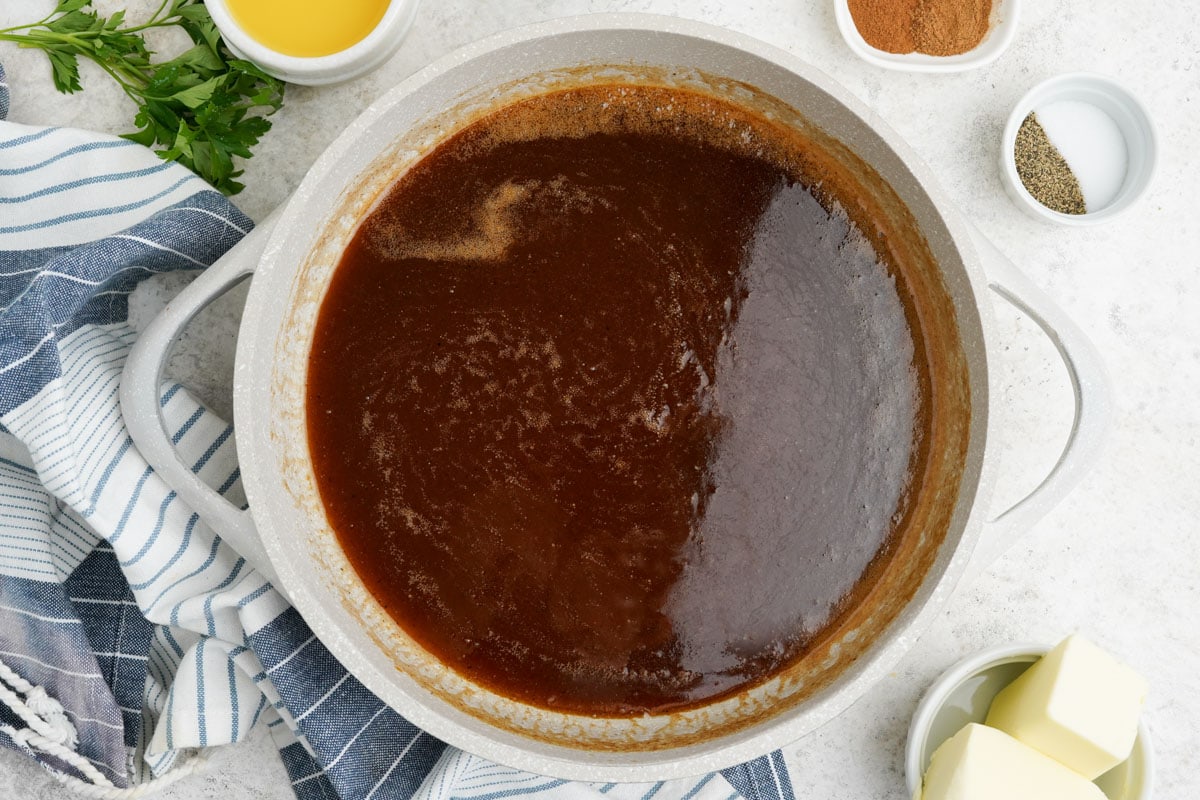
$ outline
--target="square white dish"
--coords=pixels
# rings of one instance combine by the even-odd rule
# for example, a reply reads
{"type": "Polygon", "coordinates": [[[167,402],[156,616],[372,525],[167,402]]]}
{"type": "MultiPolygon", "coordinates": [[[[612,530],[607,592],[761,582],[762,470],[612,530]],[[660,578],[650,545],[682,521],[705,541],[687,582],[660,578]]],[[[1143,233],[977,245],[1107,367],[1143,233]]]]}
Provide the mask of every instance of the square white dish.
{"type": "Polygon", "coordinates": [[[840,31],[850,49],[867,62],[883,68],[914,72],[937,73],[957,72],[981,67],[997,59],[1009,45],[1015,36],[1019,18],[1020,0],[993,0],[989,30],[980,44],[966,53],[950,56],[933,56],[921,53],[896,54],[877,49],[866,42],[860,33],[851,14],[848,0],[834,0],[835,16],[840,31]]]}

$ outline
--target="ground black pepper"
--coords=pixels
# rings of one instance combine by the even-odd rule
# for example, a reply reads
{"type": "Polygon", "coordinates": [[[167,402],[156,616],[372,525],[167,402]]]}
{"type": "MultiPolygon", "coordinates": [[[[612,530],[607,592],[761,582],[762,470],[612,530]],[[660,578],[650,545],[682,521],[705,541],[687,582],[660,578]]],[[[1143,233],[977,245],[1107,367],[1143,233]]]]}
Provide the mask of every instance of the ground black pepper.
{"type": "Polygon", "coordinates": [[[1030,113],[1023,121],[1018,131],[1014,148],[1014,158],[1018,174],[1024,186],[1037,201],[1048,208],[1061,213],[1078,215],[1087,213],[1086,203],[1079,182],[1065,159],[1049,139],[1034,113],[1030,113]]]}

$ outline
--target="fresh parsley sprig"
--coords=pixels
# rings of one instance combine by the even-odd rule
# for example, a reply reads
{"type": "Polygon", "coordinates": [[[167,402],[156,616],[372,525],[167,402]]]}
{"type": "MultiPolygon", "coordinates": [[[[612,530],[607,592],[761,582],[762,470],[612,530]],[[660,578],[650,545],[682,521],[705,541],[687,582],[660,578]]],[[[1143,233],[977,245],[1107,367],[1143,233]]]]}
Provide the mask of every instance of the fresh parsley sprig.
{"type": "Polygon", "coordinates": [[[201,0],[164,0],[148,21],[135,25],[125,25],[125,12],[117,11],[105,18],[91,8],[91,0],[60,0],[52,14],[34,23],[0,30],[0,39],[45,52],[51,64],[55,89],[66,94],[81,90],[78,58],[89,58],[117,82],[138,107],[134,122],[138,130],[125,137],[156,149],[161,157],[184,164],[225,194],[233,195],[245,188],[236,180],[243,172],[235,167],[234,157],[251,158],[253,148],[272,125],[266,116],[281,108],[285,84],[261,71],[257,66],[233,55],[225,45],[201,0]],[[142,34],[150,29],[180,27],[194,43],[190,49],[168,61],[154,62],[142,34]]]}

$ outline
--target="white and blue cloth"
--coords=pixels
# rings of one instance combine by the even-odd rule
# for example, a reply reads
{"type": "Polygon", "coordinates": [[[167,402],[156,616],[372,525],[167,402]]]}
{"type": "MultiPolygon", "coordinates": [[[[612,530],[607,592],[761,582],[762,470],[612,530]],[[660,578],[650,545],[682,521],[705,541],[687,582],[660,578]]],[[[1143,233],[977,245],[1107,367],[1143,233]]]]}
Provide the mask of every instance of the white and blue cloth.
{"type": "MultiPolygon", "coordinates": [[[[546,796],[793,800],[791,783],[780,752],[701,779],[634,785],[570,783],[508,769],[445,746],[385,706],[344,670],[279,593],[204,524],[147,465],[131,442],[121,420],[117,391],[124,360],[136,334],[127,319],[130,292],[145,278],[162,272],[203,269],[238,241],[253,223],[192,173],[127,140],[69,129],[32,127],[5,122],[10,97],[0,72],[0,662],[59,701],[79,737],[74,749],[118,788],[168,773],[187,751],[241,741],[256,724],[270,726],[299,800],[546,796]]],[[[231,428],[175,385],[163,386],[160,405],[172,439],[194,471],[234,502],[244,504],[231,428]]],[[[0,745],[20,750],[60,774],[82,778],[75,766],[29,746],[24,721],[0,702],[0,745]]]]}

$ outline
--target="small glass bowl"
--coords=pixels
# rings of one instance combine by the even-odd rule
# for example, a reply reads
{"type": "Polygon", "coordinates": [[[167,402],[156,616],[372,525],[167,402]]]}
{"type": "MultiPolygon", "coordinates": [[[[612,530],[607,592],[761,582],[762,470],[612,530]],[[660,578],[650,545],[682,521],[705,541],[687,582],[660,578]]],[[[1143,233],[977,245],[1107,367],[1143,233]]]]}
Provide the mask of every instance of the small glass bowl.
{"type": "Polygon", "coordinates": [[[1134,205],[1148,190],[1157,168],[1157,132],[1150,114],[1133,93],[1112,79],[1102,75],[1085,72],[1059,74],[1035,86],[1018,101],[1009,116],[1001,139],[1000,168],[1002,181],[1009,195],[1020,208],[1038,220],[1071,226],[1095,225],[1110,220],[1134,205]],[[1082,101],[1095,106],[1112,118],[1125,140],[1128,161],[1124,181],[1116,196],[1103,208],[1082,214],[1064,214],[1046,207],[1036,200],[1024,186],[1017,171],[1014,152],[1017,134],[1023,121],[1032,112],[1055,101],[1082,101]]]}
{"type": "MultiPolygon", "coordinates": [[[[920,701],[910,725],[905,756],[905,770],[909,797],[919,798],[924,773],[935,750],[970,722],[984,723],[993,700],[998,693],[1051,649],[1045,645],[1017,644],[988,648],[957,663],[938,678],[920,701]]],[[[1110,800],[1149,800],[1152,796],[1154,765],[1149,733],[1143,714],[1132,753],[1127,759],[1094,781],[1110,800]]]]}
{"type": "Polygon", "coordinates": [[[224,0],[206,0],[206,5],[213,20],[231,51],[238,56],[252,62],[268,73],[289,83],[315,86],[337,83],[358,77],[379,66],[394,54],[414,21],[420,0],[391,0],[381,20],[367,36],[350,47],[327,56],[303,57],[284,54],[265,46],[253,38],[237,23],[224,0]]]}
{"type": "Polygon", "coordinates": [[[840,31],[850,49],[867,62],[883,68],[905,71],[932,73],[947,73],[963,71],[981,67],[994,61],[1004,52],[1015,37],[1020,11],[1020,0],[993,0],[989,30],[979,45],[966,53],[950,56],[933,56],[921,53],[896,54],[877,49],[868,44],[859,32],[849,8],[848,0],[835,0],[835,18],[840,31]]]}

